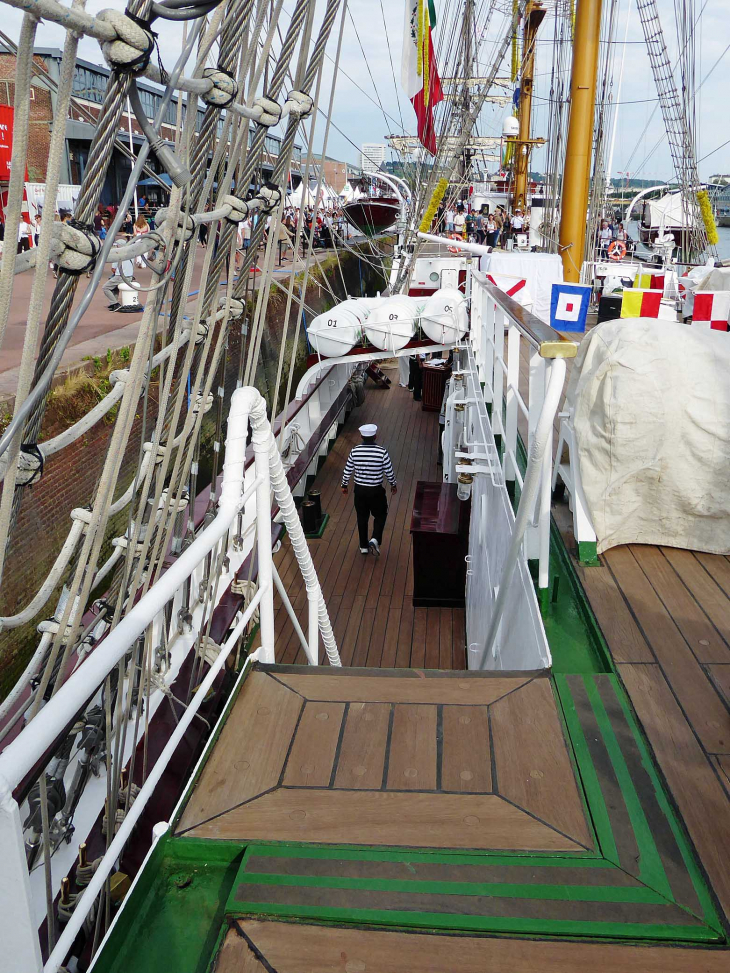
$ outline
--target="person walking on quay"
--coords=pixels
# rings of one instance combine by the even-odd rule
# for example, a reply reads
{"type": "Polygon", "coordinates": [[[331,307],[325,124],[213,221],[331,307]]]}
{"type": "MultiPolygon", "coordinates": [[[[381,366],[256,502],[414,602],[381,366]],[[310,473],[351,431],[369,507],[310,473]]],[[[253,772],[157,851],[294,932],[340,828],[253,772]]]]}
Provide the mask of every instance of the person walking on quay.
{"type": "Polygon", "coordinates": [[[354,476],[354,504],[357,517],[360,553],[364,555],[371,553],[375,556],[380,556],[380,546],[388,510],[386,495],[382,482],[384,475],[390,484],[392,496],[397,492],[397,484],[389,454],[386,448],[376,444],[377,424],[366,424],[358,428],[363,441],[352,449],[345,465],[341,486],[343,494],[348,494],[349,479],[354,476]],[[371,514],[374,519],[372,535],[368,541],[369,521],[371,514]]]}

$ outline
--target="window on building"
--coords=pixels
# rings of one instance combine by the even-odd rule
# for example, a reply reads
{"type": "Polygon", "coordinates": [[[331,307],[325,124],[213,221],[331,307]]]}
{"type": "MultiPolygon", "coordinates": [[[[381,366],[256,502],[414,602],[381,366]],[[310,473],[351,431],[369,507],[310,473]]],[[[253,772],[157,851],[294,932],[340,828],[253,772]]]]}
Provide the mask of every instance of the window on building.
{"type": "Polygon", "coordinates": [[[108,76],[78,64],[74,68],[73,89],[73,96],[99,104],[102,104],[108,81],[108,76]]]}

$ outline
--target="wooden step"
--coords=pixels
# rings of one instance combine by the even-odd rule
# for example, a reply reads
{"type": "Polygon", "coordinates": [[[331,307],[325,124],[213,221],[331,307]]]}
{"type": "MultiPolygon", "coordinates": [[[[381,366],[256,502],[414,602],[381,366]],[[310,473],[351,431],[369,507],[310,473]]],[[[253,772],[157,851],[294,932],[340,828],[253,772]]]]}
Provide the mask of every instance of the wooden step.
{"type": "Polygon", "coordinates": [[[549,678],[544,674],[476,674],[390,670],[257,666],[247,679],[176,828],[178,834],[243,841],[270,840],[518,851],[595,855],[594,841],[549,678]]]}

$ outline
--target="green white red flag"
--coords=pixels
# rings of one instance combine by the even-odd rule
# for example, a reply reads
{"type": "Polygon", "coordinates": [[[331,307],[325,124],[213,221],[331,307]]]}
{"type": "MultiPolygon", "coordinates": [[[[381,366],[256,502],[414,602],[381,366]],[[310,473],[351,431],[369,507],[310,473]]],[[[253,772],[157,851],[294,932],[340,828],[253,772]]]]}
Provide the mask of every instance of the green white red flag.
{"type": "Polygon", "coordinates": [[[435,105],[444,99],[434,52],[432,33],[436,23],[434,0],[406,0],[402,68],[402,85],[412,104],[417,116],[419,141],[434,156],[437,150],[433,113],[435,105]]]}

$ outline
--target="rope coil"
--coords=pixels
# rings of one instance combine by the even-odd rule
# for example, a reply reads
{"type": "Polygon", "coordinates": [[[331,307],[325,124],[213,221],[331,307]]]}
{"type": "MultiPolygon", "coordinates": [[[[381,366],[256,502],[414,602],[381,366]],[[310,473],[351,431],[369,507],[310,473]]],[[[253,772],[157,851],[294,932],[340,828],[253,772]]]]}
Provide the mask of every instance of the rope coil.
{"type": "Polygon", "coordinates": [[[261,200],[261,211],[265,214],[269,214],[278,206],[282,199],[282,190],[276,183],[266,181],[259,189],[256,195],[257,199],[261,200]]]}
{"type": "Polygon", "coordinates": [[[104,9],[97,15],[97,19],[111,26],[117,35],[115,40],[102,42],[101,47],[105,58],[110,67],[119,72],[138,75],[144,72],[148,66],[155,47],[156,35],[151,29],[149,22],[132,14],[128,11],[122,12],[111,9],[104,9]]]}
{"type": "MultiPolygon", "coordinates": [[[[188,214],[180,212],[177,218],[177,223],[175,229],[175,236],[182,242],[188,242],[193,239],[196,233],[196,223],[193,217],[188,214]]],[[[170,213],[169,207],[164,207],[157,211],[155,220],[156,230],[161,232],[167,228],[167,224],[170,213]]]]}
{"type": "Polygon", "coordinates": [[[282,117],[283,111],[282,107],[274,100],[264,96],[260,96],[255,99],[252,107],[251,114],[257,122],[268,127],[278,124],[282,117]]]}
{"type": "Polygon", "coordinates": [[[305,92],[296,89],[289,92],[286,103],[289,107],[290,114],[296,115],[300,120],[309,117],[313,109],[313,98],[305,92]]]}
{"type": "Polygon", "coordinates": [[[221,67],[204,69],[203,77],[211,82],[212,86],[209,91],[202,95],[202,100],[209,105],[220,108],[226,108],[234,102],[238,94],[238,85],[233,75],[221,67]]]}
{"type": "Polygon", "coordinates": [[[222,197],[221,202],[224,205],[230,207],[231,211],[225,218],[227,222],[235,225],[246,219],[250,212],[250,208],[248,202],[232,194],[227,194],[222,197]]]}
{"type": "Polygon", "coordinates": [[[101,249],[101,242],[94,231],[93,225],[75,220],[71,220],[67,223],[55,222],[53,229],[53,235],[56,243],[55,252],[55,261],[64,272],[72,276],[79,276],[93,269],[101,249]]]}

